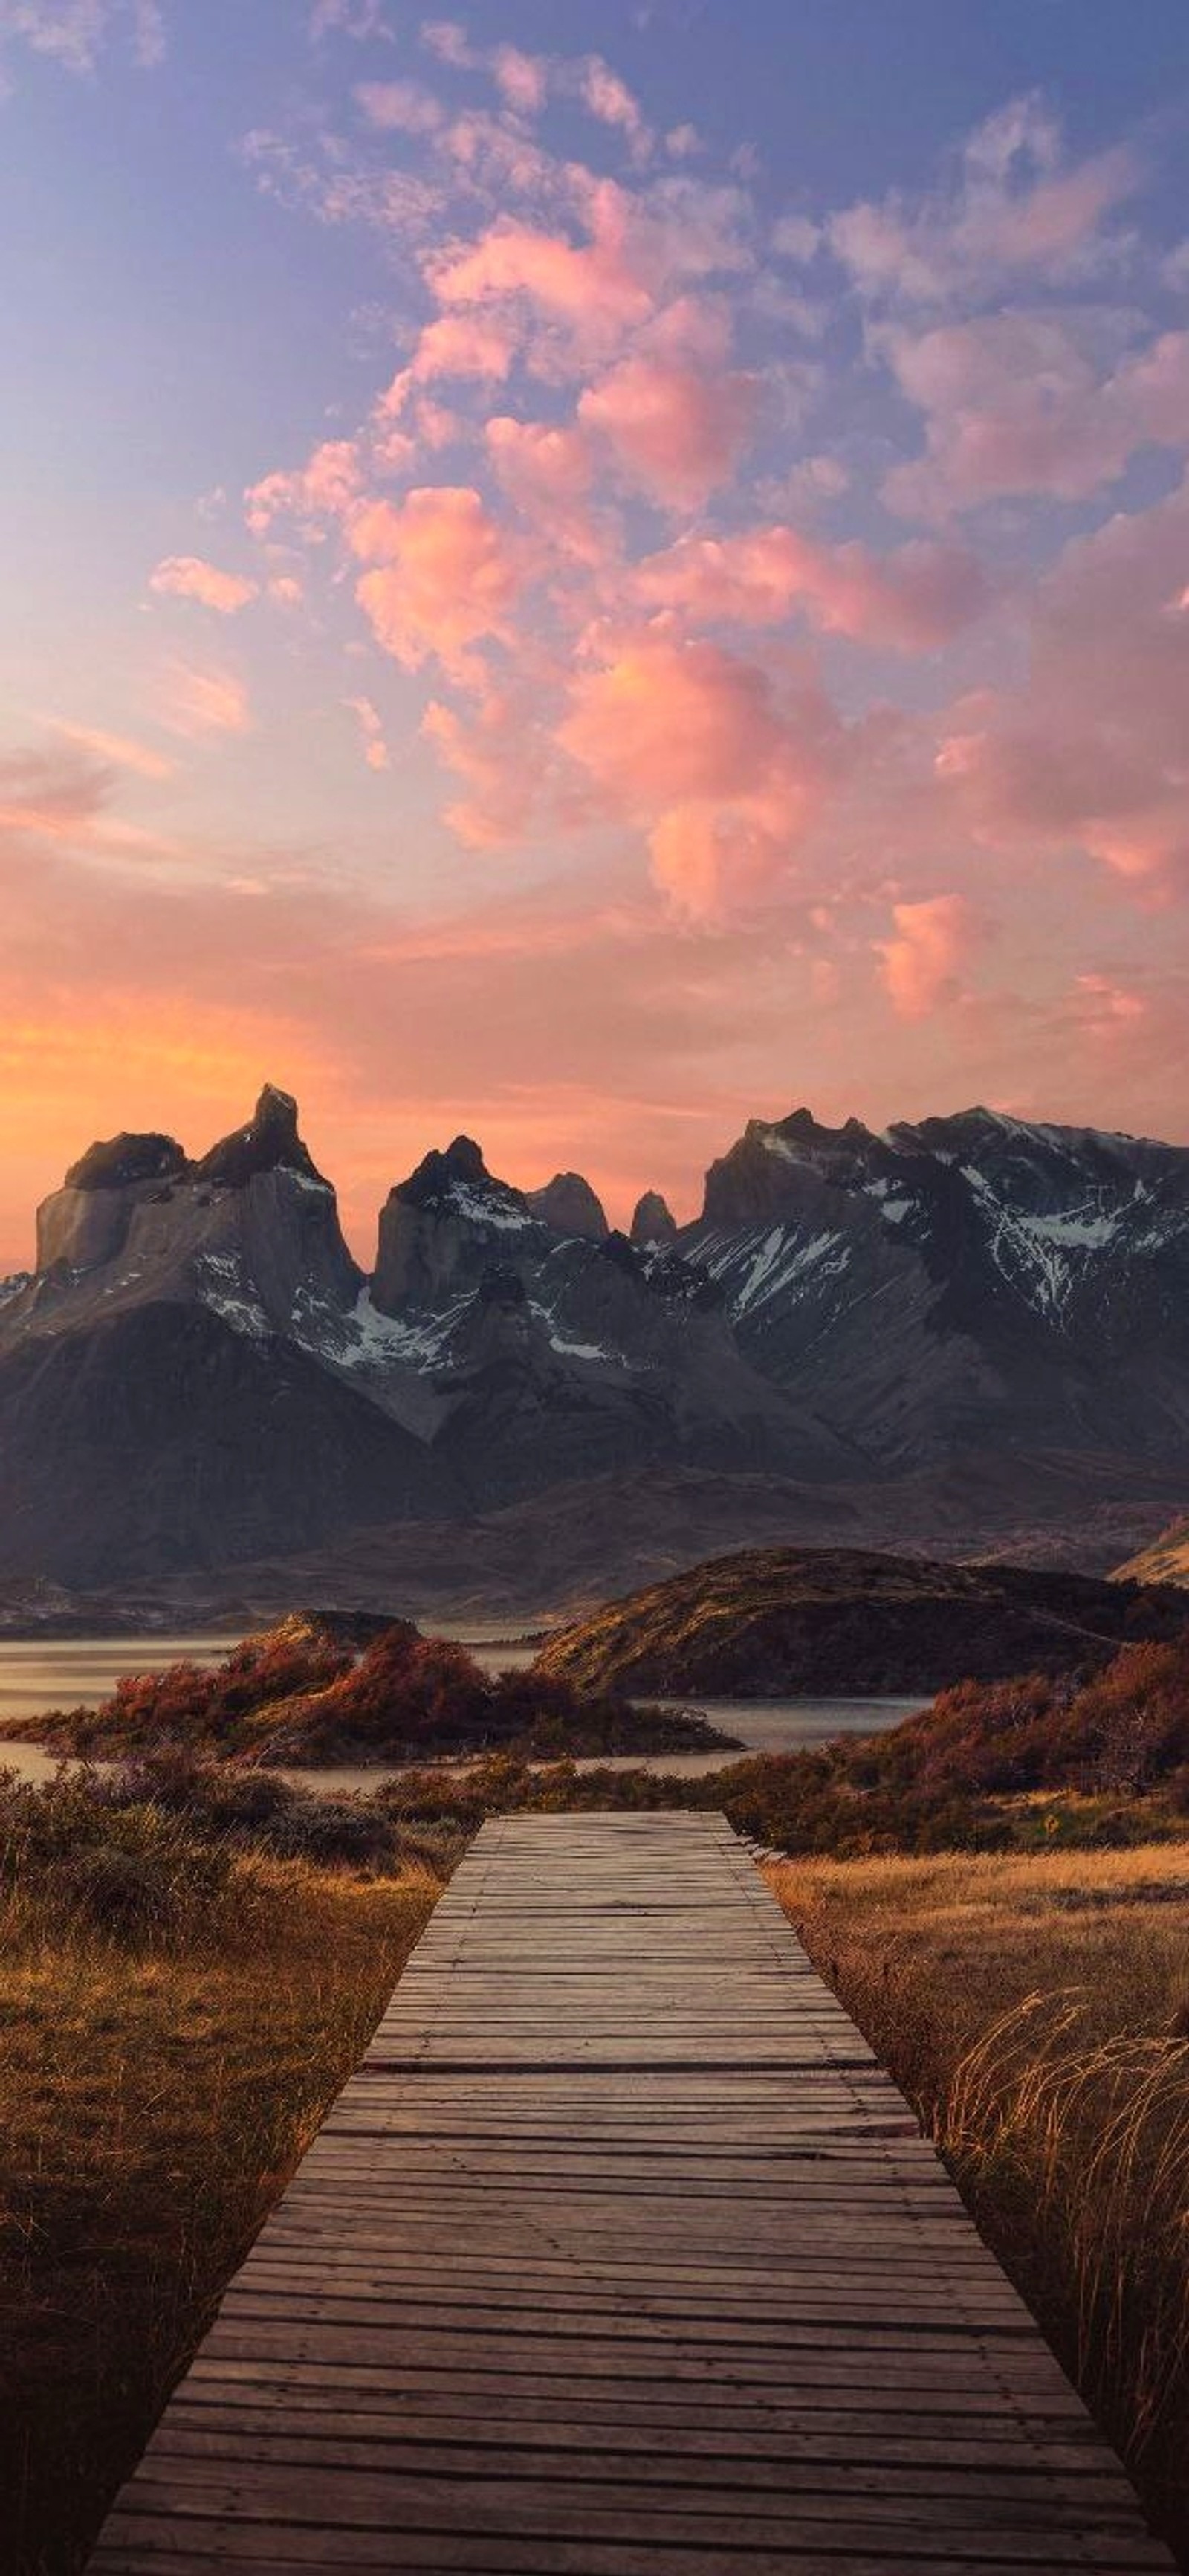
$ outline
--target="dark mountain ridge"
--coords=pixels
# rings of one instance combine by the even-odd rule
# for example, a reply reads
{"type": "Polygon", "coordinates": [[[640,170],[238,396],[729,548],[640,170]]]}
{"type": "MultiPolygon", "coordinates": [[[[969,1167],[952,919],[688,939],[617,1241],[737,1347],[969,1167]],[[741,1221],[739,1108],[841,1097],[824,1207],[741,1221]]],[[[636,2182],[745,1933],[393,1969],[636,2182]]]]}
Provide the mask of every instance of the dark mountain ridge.
{"type": "Polygon", "coordinates": [[[489,1172],[478,1142],[461,1135],[393,1187],[380,1214],[376,1268],[367,1278],[343,1242],[334,1191],[308,1154],[291,1096],[267,1085],[248,1124],[196,1158],[158,1131],[93,1144],[39,1211],[37,1270],[0,1290],[0,1574],[109,1585],[329,1548],[364,1530],[448,1529],[590,1483],[601,1497],[589,1531],[593,1581],[617,1485],[684,1475],[732,1484],[742,1519],[720,1518],[725,1535],[748,1537],[747,1496],[794,1490],[831,1530],[881,1537],[910,1493],[912,1528],[952,1527],[955,1553],[995,1530],[1047,1525],[1067,1548],[1079,1478],[1096,1506],[1123,1513],[1117,1553],[1144,1539],[1182,1500],[1189,1415],[1189,1148],[971,1111],[874,1132],[855,1120],[831,1130],[802,1109],[780,1122],[755,1121],[709,1172],[702,1215],[680,1228],[654,1191],[642,1195],[629,1236],[610,1228],[596,1195],[575,1171],[527,1192],[489,1172]]]}

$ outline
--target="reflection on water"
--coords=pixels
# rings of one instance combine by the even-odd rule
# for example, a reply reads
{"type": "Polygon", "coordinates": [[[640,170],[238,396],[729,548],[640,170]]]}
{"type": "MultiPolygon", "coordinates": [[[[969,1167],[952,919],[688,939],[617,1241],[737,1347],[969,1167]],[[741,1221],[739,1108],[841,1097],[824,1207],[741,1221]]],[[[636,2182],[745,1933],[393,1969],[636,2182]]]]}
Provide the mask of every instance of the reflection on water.
{"type": "MultiPolygon", "coordinates": [[[[0,1721],[36,1716],[49,1710],[93,1705],[109,1697],[122,1674],[160,1670],[184,1658],[207,1668],[225,1657],[235,1640],[207,1632],[201,1634],[94,1640],[83,1639],[0,1642],[0,1721]]],[[[749,1751],[787,1752],[845,1735],[871,1734],[895,1724],[923,1704],[919,1698],[818,1698],[760,1701],[706,1701],[705,1714],[749,1751]]],[[[285,1775],[329,1792],[374,1787],[388,1774],[383,1768],[343,1765],[315,1772],[292,1770],[285,1775]]],[[[33,1745],[0,1743],[0,1768],[12,1768],[28,1781],[52,1777],[58,1759],[33,1745]]],[[[687,1753],[644,1757],[644,1767],[673,1776],[695,1777],[737,1757],[722,1753],[687,1753]]],[[[534,1648],[485,1639],[471,1648],[486,1670],[522,1668],[533,1662],[534,1648]]],[[[637,1767],[638,1757],[624,1756],[602,1764],[580,1763],[581,1769],[637,1767]]]]}
{"type": "Polygon", "coordinates": [[[92,1706],[111,1696],[120,1677],[131,1673],[160,1671],[183,1658],[208,1668],[230,1653],[235,1638],[208,1633],[164,1636],[0,1642],[0,1720],[38,1715],[48,1710],[92,1706]]]}
{"type": "MultiPolygon", "coordinates": [[[[788,1753],[848,1735],[861,1736],[883,1731],[920,1709],[924,1702],[920,1697],[880,1697],[876,1698],[794,1698],[759,1702],[709,1699],[692,1704],[726,1734],[738,1739],[747,1752],[788,1753]]],[[[647,1758],[642,1767],[677,1777],[692,1778],[743,1757],[739,1752],[672,1754],[647,1758]]],[[[579,1768],[603,1767],[614,1770],[641,1767],[633,1757],[617,1758],[602,1765],[580,1764],[579,1768]]]]}
{"type": "MultiPolygon", "coordinates": [[[[20,1641],[0,1641],[0,1721],[36,1716],[46,1711],[96,1705],[111,1696],[118,1680],[126,1674],[157,1672],[184,1658],[206,1669],[222,1661],[238,1641],[234,1635],[206,1632],[169,1635],[157,1634],[121,1638],[20,1641]]],[[[533,1661],[536,1648],[485,1641],[471,1650],[489,1671],[525,1667],[533,1661]]]]}

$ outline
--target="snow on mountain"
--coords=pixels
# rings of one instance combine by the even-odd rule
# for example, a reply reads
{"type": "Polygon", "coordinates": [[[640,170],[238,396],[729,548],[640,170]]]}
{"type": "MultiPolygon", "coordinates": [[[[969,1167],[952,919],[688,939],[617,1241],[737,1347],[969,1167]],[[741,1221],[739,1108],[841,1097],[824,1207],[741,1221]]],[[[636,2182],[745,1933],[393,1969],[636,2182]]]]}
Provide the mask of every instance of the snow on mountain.
{"type": "Polygon", "coordinates": [[[393,1187],[380,1214],[376,1268],[365,1278],[342,1240],[333,1188],[311,1161],[290,1096],[267,1085],[251,1120],[196,1161],[160,1132],[93,1145],[39,1212],[39,1267],[0,1285],[0,1556],[28,1545],[30,1478],[54,1557],[51,1473],[67,1498],[58,1563],[76,1580],[126,1539],[130,1566],[157,1563],[181,1542],[233,1556],[244,1520],[204,1494],[242,1494],[269,1546],[370,1513],[486,1508],[578,1479],[666,1463],[866,1489],[893,1475],[1046,1481],[1049,1459],[1086,1459],[1121,1491],[1179,1469],[1189,1437],[1189,1148],[976,1110],[871,1130],[855,1118],[831,1129],[803,1109],[780,1121],[755,1120],[708,1172],[702,1216],[679,1230],[655,1191],[641,1197],[630,1236],[613,1231],[583,1176],[566,1171],[529,1193],[491,1174],[476,1141],[460,1135],[393,1187]],[[293,1495],[284,1492],[273,1455],[281,1428],[293,1495]]]}

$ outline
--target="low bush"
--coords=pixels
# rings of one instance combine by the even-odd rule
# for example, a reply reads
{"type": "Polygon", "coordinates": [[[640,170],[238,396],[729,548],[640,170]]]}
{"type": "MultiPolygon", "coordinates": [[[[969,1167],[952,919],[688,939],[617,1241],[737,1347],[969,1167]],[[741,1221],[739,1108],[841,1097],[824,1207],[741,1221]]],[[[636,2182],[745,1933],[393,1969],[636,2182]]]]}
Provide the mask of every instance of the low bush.
{"type": "Polygon", "coordinates": [[[634,1707],[614,1697],[583,1696],[570,1682],[528,1670],[491,1675],[458,1643],[419,1635],[407,1622],[395,1621],[357,1642],[343,1638],[340,1622],[297,1616],[235,1648],[222,1665],[207,1671],[188,1663],[121,1681],[112,1699],[94,1711],[59,1712],[15,1729],[84,1758],[170,1753],[184,1782],[187,1760],[218,1757],[248,1764],[385,1763],[507,1748],[527,1759],[733,1748],[734,1743],[693,1712],[634,1707]]]}
{"type": "Polygon", "coordinates": [[[120,1940],[172,1942],[189,1923],[208,1918],[212,1903],[224,1893],[230,1873],[230,1856],[210,1849],[128,1849],[117,1843],[98,1842],[56,1862],[47,1875],[47,1892],[67,1916],[120,1940]]]}

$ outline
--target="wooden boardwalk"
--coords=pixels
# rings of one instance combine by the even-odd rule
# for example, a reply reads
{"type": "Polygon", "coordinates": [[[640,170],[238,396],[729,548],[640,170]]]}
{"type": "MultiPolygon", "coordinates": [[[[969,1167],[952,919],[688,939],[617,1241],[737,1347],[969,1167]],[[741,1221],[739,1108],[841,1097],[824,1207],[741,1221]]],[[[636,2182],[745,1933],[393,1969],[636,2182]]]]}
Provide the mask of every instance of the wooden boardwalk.
{"type": "Polygon", "coordinates": [[[600,2576],[894,2576],[1171,2568],[1147,2533],[1132,2490],[972,2223],[900,2095],[810,1964],[756,1870],[721,1818],[667,1813],[502,1820],[486,1825],[439,1905],[369,2050],[226,2296],[216,2322],[107,2522],[92,2564],[97,2576],[254,2569],[275,2576],[376,2569],[600,2576]]]}

